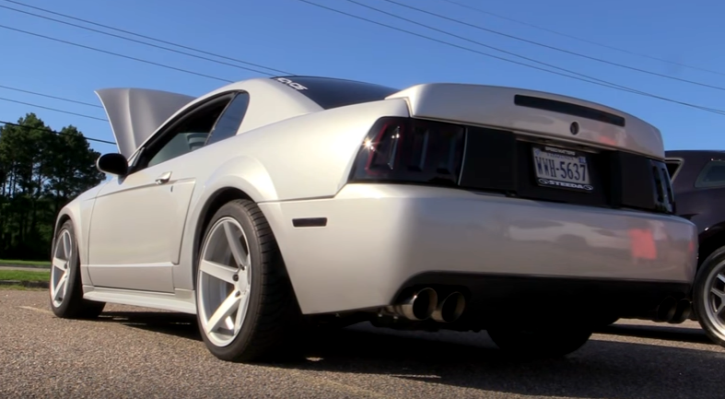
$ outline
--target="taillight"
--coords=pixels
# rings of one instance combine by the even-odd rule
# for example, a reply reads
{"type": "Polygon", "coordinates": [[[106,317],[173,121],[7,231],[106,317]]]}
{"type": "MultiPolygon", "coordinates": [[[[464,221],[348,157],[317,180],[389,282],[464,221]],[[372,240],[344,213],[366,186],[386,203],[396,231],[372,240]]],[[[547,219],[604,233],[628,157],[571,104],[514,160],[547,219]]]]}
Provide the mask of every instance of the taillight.
{"type": "Polygon", "coordinates": [[[410,183],[451,186],[457,185],[462,163],[465,141],[465,128],[458,125],[405,118],[386,117],[378,120],[373,126],[361,146],[351,173],[351,181],[366,182],[376,181],[383,182],[410,183]]]}
{"type": "Polygon", "coordinates": [[[667,166],[664,162],[651,160],[652,172],[654,178],[655,190],[655,208],[660,211],[667,213],[676,213],[674,194],[672,189],[671,178],[667,166]]]}

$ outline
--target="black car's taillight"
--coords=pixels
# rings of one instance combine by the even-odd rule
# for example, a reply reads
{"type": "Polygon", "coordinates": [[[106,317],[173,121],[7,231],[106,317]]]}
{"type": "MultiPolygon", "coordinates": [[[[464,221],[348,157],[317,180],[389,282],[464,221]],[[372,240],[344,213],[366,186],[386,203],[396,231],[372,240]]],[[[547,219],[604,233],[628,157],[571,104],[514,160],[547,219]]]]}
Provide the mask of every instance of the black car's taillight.
{"type": "Polygon", "coordinates": [[[671,214],[675,212],[675,204],[673,192],[666,164],[660,161],[636,154],[621,152],[613,152],[610,158],[614,185],[614,206],[654,211],[671,214]]]}
{"type": "Polygon", "coordinates": [[[373,126],[361,146],[351,173],[350,181],[357,182],[372,182],[370,181],[425,184],[449,186],[457,185],[462,163],[465,141],[465,128],[459,125],[406,118],[386,117],[378,120],[373,126]]]}
{"type": "Polygon", "coordinates": [[[671,183],[671,178],[669,174],[668,168],[665,162],[651,160],[652,166],[652,171],[655,187],[655,206],[657,210],[667,213],[676,213],[675,202],[673,191],[671,183]]]}

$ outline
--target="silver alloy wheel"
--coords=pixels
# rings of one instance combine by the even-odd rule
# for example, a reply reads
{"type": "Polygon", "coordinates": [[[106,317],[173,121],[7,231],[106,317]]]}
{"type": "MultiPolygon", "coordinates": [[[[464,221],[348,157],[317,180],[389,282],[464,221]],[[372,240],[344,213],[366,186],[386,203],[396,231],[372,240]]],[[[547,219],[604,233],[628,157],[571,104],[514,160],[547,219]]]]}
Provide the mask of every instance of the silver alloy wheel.
{"type": "Polygon", "coordinates": [[[708,275],[704,285],[706,292],[703,296],[704,303],[708,319],[710,320],[714,328],[712,332],[718,336],[721,340],[725,340],[725,260],[713,268],[711,273],[708,275]]]}
{"type": "Polygon", "coordinates": [[[54,307],[60,307],[68,291],[68,284],[70,276],[70,261],[73,254],[73,238],[69,230],[64,229],[58,237],[55,244],[53,253],[51,275],[50,283],[49,287],[51,292],[51,299],[54,307]]]}
{"type": "Polygon", "coordinates": [[[202,330],[211,342],[218,347],[227,346],[237,337],[245,319],[249,305],[252,271],[248,240],[240,224],[233,217],[223,217],[217,221],[211,229],[202,248],[197,277],[197,304],[202,330]]]}

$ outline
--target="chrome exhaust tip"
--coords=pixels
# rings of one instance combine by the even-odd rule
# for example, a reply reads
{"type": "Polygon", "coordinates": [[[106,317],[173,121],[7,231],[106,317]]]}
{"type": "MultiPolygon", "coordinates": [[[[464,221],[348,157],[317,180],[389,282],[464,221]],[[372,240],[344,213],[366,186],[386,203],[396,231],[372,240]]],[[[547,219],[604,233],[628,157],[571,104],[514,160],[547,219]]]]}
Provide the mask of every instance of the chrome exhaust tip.
{"type": "Polygon", "coordinates": [[[669,321],[668,319],[668,323],[673,324],[678,324],[682,323],[690,317],[692,309],[692,302],[686,299],[682,299],[677,302],[673,315],[669,321]]]}
{"type": "Polygon", "coordinates": [[[465,297],[459,292],[453,292],[441,301],[441,303],[436,307],[431,316],[435,321],[443,323],[450,323],[456,321],[464,312],[466,304],[465,297]]]}
{"type": "Polygon", "coordinates": [[[387,307],[388,311],[394,314],[402,316],[410,320],[417,321],[425,320],[429,318],[436,308],[438,300],[438,296],[435,290],[429,287],[426,287],[416,292],[401,303],[387,307]]]}
{"type": "Polygon", "coordinates": [[[673,319],[675,315],[676,310],[678,302],[674,297],[668,296],[659,305],[656,310],[655,321],[662,322],[667,322],[673,319]]]}

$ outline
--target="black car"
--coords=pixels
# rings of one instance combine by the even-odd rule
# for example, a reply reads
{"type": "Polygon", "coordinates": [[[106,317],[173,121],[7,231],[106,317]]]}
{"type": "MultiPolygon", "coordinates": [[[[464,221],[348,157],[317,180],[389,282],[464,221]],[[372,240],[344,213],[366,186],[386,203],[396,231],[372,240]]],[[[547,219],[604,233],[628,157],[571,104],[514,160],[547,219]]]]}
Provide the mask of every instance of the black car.
{"type": "Polygon", "coordinates": [[[666,152],[667,164],[673,187],[677,214],[692,221],[698,227],[699,239],[698,270],[693,288],[693,303],[694,315],[710,338],[720,345],[725,346],[725,205],[725,151],[703,150],[676,150],[666,152]]]}

